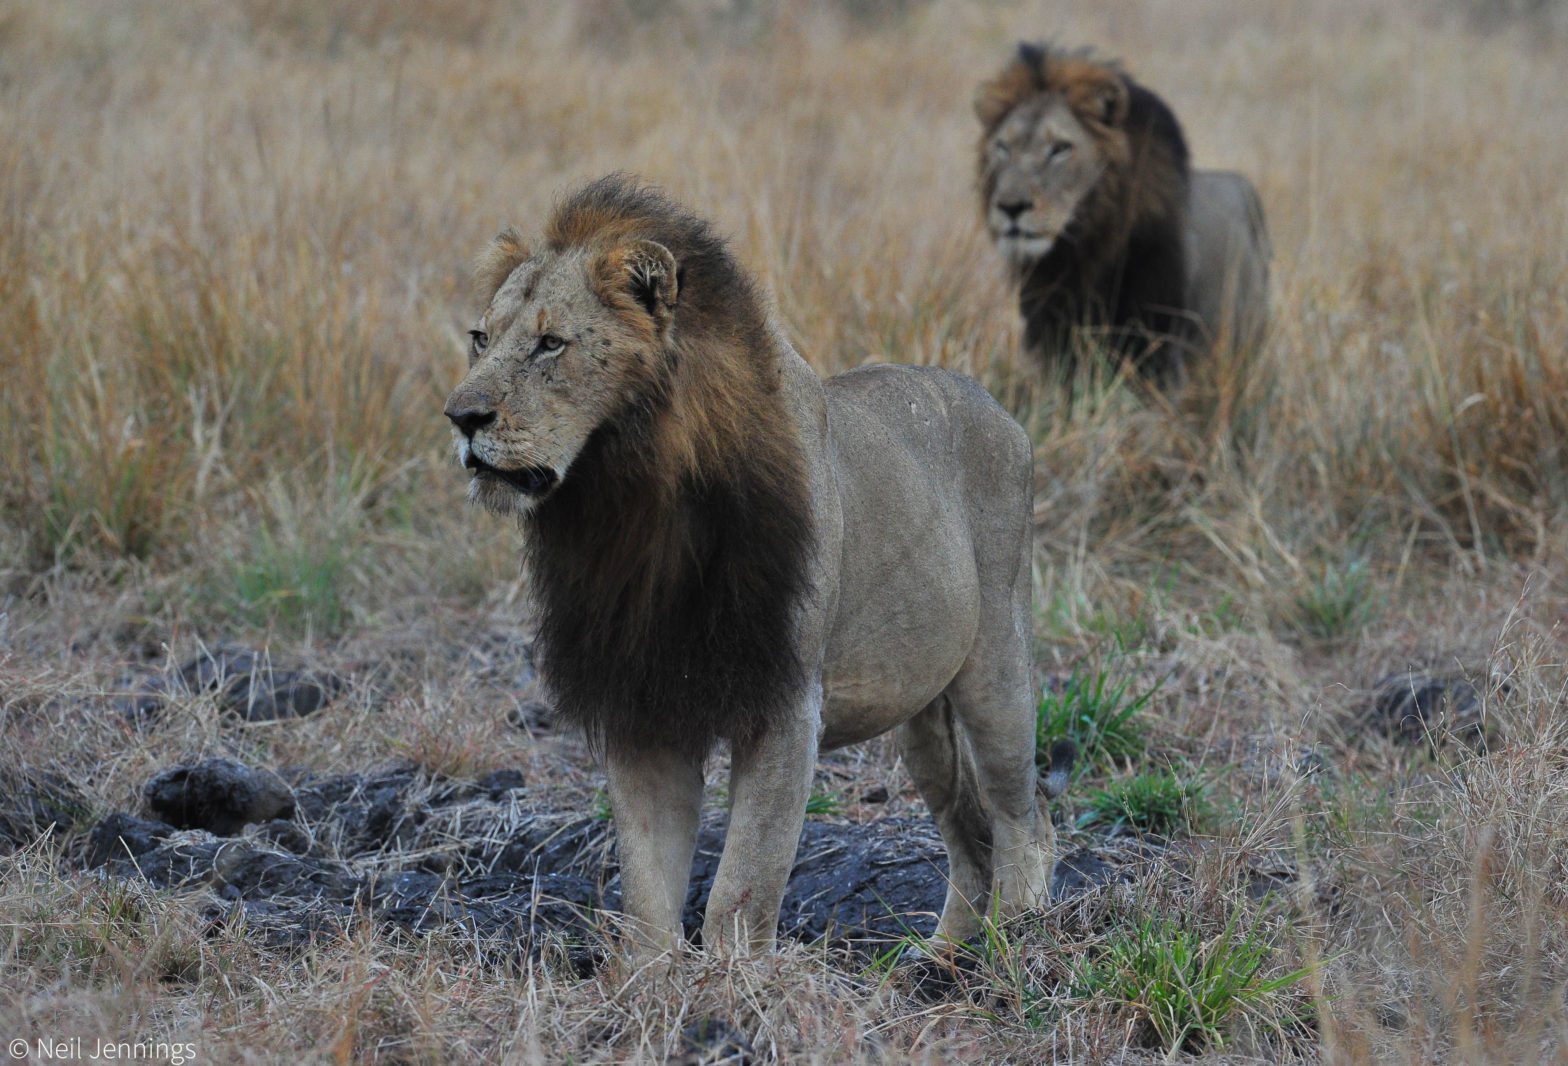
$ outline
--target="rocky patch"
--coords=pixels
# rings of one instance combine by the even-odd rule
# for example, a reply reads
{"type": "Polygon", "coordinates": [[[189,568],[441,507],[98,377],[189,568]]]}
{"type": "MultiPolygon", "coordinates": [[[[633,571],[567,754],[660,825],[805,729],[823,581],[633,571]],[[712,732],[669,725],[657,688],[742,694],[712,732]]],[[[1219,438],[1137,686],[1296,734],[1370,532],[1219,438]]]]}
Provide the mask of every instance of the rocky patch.
{"type": "Polygon", "coordinates": [[[212,695],[225,712],[246,722],[264,722],[310,715],[326,707],[345,687],[343,680],[331,674],[275,667],[268,654],[220,644],[182,663],[172,675],[162,671],[138,673],[122,681],[123,694],[114,701],[115,708],[134,721],[159,714],[170,701],[195,695],[212,695]]]}
{"type": "MultiPolygon", "coordinates": [[[[155,820],[118,812],[102,820],[90,835],[89,862],[117,876],[142,878],[161,888],[205,892],[213,921],[237,921],[275,943],[297,944],[368,917],[414,931],[462,929],[486,937],[503,937],[519,951],[538,952],[550,942],[581,945],[598,937],[602,911],[618,909],[619,887],[611,824],[601,819],[552,809],[529,795],[519,772],[502,770],[479,781],[456,781],[398,765],[376,773],[315,777],[301,774],[290,789],[279,775],[220,759],[159,774],[145,789],[155,820]]],[[[945,862],[939,836],[929,820],[887,817],[863,825],[813,820],[807,822],[781,913],[781,934],[805,941],[828,938],[870,953],[904,936],[930,934],[946,891],[945,862]]],[[[1125,876],[1150,859],[1149,852],[1079,849],[1059,861],[1052,894],[1065,898],[1125,876]]],[[[696,935],[724,839],[724,819],[714,815],[701,828],[684,919],[688,935],[696,935]]]]}
{"type": "Polygon", "coordinates": [[[1366,717],[1369,726],[1385,735],[1407,743],[1438,743],[1450,738],[1482,752],[1499,739],[1496,724],[1486,719],[1484,693],[1466,677],[1455,675],[1433,675],[1412,669],[1397,671],[1376,683],[1366,717]]]}

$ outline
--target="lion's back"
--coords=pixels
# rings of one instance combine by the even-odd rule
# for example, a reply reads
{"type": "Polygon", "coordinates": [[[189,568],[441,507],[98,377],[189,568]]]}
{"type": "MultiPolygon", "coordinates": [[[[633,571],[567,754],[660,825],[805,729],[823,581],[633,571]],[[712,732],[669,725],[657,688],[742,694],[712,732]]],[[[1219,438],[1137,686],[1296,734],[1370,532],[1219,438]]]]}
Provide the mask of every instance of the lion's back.
{"type": "Polygon", "coordinates": [[[1235,172],[1199,170],[1192,174],[1186,238],[1189,300],[1210,344],[1225,342],[1238,351],[1253,351],[1261,345],[1268,323],[1269,266],[1272,253],[1262,203],[1255,186],[1246,176],[1235,172]]]}
{"type": "Polygon", "coordinates": [[[1027,434],[976,379],[938,367],[873,363],[835,376],[825,383],[830,419],[842,451],[846,435],[865,434],[867,447],[854,461],[868,461],[880,448],[897,446],[933,480],[949,490],[962,490],[963,495],[994,500],[1013,499],[1032,494],[1032,450],[1027,434]]]}

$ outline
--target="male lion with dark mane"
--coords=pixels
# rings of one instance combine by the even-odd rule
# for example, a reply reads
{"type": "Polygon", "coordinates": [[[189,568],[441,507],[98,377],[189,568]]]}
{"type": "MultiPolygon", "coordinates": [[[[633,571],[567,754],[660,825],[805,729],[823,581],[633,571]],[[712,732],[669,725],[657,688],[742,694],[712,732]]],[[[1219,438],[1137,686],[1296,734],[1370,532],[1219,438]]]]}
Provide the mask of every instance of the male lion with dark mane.
{"type": "Polygon", "coordinates": [[[1247,351],[1260,344],[1267,323],[1268,243],[1261,204],[1251,181],[1234,172],[1190,171],[1187,145],[1177,119],[1164,101],[1109,62],[1078,52],[1025,43],[997,77],[981,86],[974,105],[983,130],[979,146],[979,174],[984,224],[1019,284],[1025,348],[1046,364],[1072,370],[1076,345],[1086,338],[1131,361],[1136,369],[1167,387],[1181,382],[1186,362],[1222,343],[1247,351]]]}
{"type": "Polygon", "coordinates": [[[992,896],[1005,914],[1035,906],[1045,897],[1054,862],[1055,832],[1038,804],[1029,633],[1033,448],[1024,432],[975,381],[940,369],[882,365],[856,369],[822,382],[769,319],[757,289],[710,227],[658,193],[617,174],[591,183],[559,204],[535,248],[507,229],[489,247],[476,274],[487,309],[471,333],[470,370],[445,405],[474,501],[521,519],[536,606],[542,675],[564,717],[582,727],[604,763],[618,839],[623,907],[643,951],[676,945],[701,811],[705,759],[719,740],[731,748],[730,823],[701,933],[706,948],[733,950],[772,944],[819,752],[896,730],[902,755],[941,830],[950,860],[950,885],[937,933],[953,940],[972,935],[992,896]]]}

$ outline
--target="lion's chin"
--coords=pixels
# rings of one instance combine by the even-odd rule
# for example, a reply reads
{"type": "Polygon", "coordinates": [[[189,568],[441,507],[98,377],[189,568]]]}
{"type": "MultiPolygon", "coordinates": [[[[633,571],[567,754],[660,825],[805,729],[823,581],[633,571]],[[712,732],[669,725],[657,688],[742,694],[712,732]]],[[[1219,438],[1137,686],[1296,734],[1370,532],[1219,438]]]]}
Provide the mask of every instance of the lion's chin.
{"type": "Polygon", "coordinates": [[[1013,233],[994,235],[996,248],[1012,267],[1022,269],[1045,257],[1055,245],[1055,238],[1013,233]]]}
{"type": "Polygon", "coordinates": [[[470,499],[499,514],[521,514],[529,511],[552,492],[560,480],[558,473],[550,467],[532,466],[509,470],[491,466],[470,452],[465,464],[473,473],[469,491],[470,499]]]}

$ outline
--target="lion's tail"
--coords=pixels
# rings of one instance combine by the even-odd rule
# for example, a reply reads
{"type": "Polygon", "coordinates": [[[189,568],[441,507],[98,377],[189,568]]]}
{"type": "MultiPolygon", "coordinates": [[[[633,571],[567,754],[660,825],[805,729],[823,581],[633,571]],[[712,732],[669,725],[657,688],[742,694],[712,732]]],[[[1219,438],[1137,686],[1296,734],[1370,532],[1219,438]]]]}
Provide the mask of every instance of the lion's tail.
{"type": "Polygon", "coordinates": [[[1050,752],[1049,768],[1042,774],[1041,779],[1046,796],[1053,799],[1063,794],[1069,785],[1073,766],[1078,756],[1077,744],[1069,738],[1062,738],[1053,743],[1050,752]]]}

